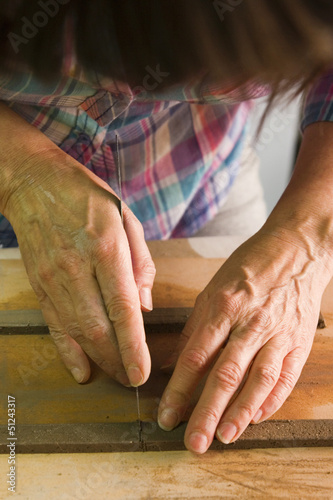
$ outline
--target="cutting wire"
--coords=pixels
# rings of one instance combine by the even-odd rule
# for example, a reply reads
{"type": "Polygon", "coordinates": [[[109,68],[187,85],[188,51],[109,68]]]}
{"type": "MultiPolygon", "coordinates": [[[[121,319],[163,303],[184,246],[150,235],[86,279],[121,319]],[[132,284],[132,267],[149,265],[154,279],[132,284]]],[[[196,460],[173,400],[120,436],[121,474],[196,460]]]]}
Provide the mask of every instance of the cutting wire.
{"type": "MultiPolygon", "coordinates": [[[[116,136],[116,165],[118,181],[119,199],[119,211],[121,218],[122,224],[124,225],[123,215],[122,196],[122,175],[120,165],[119,142],[119,138],[117,133],[116,136]]],[[[140,388],[136,387],[136,397],[137,413],[138,419],[139,431],[140,441],[141,439],[142,425],[141,421],[140,400],[139,393],[139,389],[140,388]]]]}

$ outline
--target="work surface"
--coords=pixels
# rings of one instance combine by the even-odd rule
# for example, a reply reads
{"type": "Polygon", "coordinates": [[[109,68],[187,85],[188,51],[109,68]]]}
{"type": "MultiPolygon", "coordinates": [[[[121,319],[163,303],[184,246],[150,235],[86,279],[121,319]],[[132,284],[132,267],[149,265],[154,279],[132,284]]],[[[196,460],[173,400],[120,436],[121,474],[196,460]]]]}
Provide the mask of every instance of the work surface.
{"type": "MultiPolygon", "coordinates": [[[[21,482],[32,465],[37,469],[45,462],[45,474],[54,474],[55,467],[65,478],[69,467],[76,471],[77,485],[88,488],[89,464],[107,460],[121,482],[127,480],[127,486],[119,485],[117,496],[102,494],[102,498],[196,498],[194,492],[199,483],[218,484],[228,488],[228,497],[244,495],[248,498],[258,498],[265,489],[265,470],[270,468],[271,487],[275,482],[281,493],[277,498],[327,498],[333,498],[333,455],[332,451],[333,437],[333,284],[330,284],[325,294],[322,308],[328,328],[318,331],[311,355],[295,390],[283,407],[268,423],[250,427],[236,446],[244,448],[279,446],[278,450],[239,450],[208,453],[205,458],[193,457],[186,452],[85,455],[52,455],[20,456],[20,463],[24,464],[21,482]],[[154,497],[154,490],[149,485],[156,480],[157,471],[168,482],[168,469],[171,473],[168,494],[154,497]],[[293,479],[305,494],[284,496],[282,484],[277,483],[283,474],[287,489],[293,479]],[[131,497],[129,492],[140,479],[138,472],[141,464],[147,471],[147,485],[131,497]],[[178,475],[181,470],[195,471],[198,483],[188,482],[188,496],[182,491],[185,484],[178,475]],[[293,446],[325,446],[326,447],[299,450],[293,446]],[[120,462],[128,469],[131,477],[125,478],[120,462]],[[313,478],[310,471],[314,464],[321,464],[313,469],[313,478]],[[288,466],[291,476],[282,471],[288,466]],[[226,467],[229,460],[234,466],[226,467]]],[[[148,340],[152,351],[153,369],[151,379],[140,391],[143,431],[140,436],[137,424],[135,393],[116,384],[95,368],[91,382],[82,386],[76,384],[61,363],[49,337],[40,330],[22,335],[10,335],[8,329],[0,337],[0,348],[6,355],[1,367],[1,378],[6,384],[0,407],[1,415],[6,409],[8,393],[14,395],[17,403],[17,449],[23,452],[57,452],[177,449],[182,449],[183,427],[171,434],[160,431],[155,423],[158,401],[168,376],[160,372],[159,368],[175,343],[180,331],[179,324],[162,328],[158,324],[149,328],[148,340]]],[[[157,278],[154,290],[154,305],[157,310],[173,313],[193,306],[194,300],[223,262],[219,256],[228,255],[237,242],[233,239],[188,240],[149,244],[157,267],[157,278]]],[[[28,283],[22,263],[16,251],[0,251],[0,277],[1,283],[0,310],[5,314],[19,310],[25,314],[38,316],[38,304],[28,283]]],[[[213,488],[202,494],[208,498],[222,498],[213,488]]],[[[89,494],[77,495],[73,485],[70,496],[62,498],[89,498],[89,494]]],[[[105,474],[100,471],[101,489],[107,482],[105,474]]],[[[1,472],[5,464],[3,455],[0,459],[1,472]]],[[[22,498],[40,498],[36,494],[22,498]]],[[[162,488],[163,479],[157,486],[162,488]]]]}

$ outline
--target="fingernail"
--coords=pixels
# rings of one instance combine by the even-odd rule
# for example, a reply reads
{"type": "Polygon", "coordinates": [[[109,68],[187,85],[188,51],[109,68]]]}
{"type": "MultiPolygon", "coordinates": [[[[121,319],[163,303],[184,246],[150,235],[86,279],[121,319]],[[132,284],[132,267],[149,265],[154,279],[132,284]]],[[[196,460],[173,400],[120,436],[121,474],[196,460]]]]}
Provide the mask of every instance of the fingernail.
{"type": "Polygon", "coordinates": [[[170,408],[165,408],[162,412],[159,418],[158,419],[158,423],[161,428],[166,431],[169,431],[173,429],[178,423],[178,419],[179,419],[178,415],[174,410],[170,408]]]}
{"type": "Polygon", "coordinates": [[[195,433],[190,434],[188,440],[188,444],[190,449],[195,452],[200,454],[205,453],[208,447],[208,441],[207,437],[203,434],[197,432],[193,432],[195,433]]]}
{"type": "Polygon", "coordinates": [[[84,379],[84,372],[80,369],[75,367],[71,369],[71,372],[74,378],[78,383],[82,383],[84,379]]]}
{"type": "Polygon", "coordinates": [[[136,365],[132,365],[127,368],[127,375],[129,379],[132,386],[135,387],[141,385],[144,379],[141,371],[136,365]]]}
{"type": "Polygon", "coordinates": [[[141,306],[148,311],[152,311],[153,309],[152,294],[150,289],[148,288],[142,288],[139,293],[141,306]]]}
{"type": "Polygon", "coordinates": [[[263,411],[260,409],[259,409],[253,418],[252,421],[255,424],[257,424],[260,420],[263,414],[263,411]]]}
{"type": "Polygon", "coordinates": [[[217,432],[217,436],[220,441],[225,444],[229,444],[235,436],[237,432],[237,429],[235,425],[230,423],[225,423],[220,426],[220,427],[217,432]]]}
{"type": "Polygon", "coordinates": [[[118,382],[123,385],[127,387],[131,387],[131,384],[127,375],[125,371],[123,370],[124,371],[117,372],[115,376],[118,382]]]}

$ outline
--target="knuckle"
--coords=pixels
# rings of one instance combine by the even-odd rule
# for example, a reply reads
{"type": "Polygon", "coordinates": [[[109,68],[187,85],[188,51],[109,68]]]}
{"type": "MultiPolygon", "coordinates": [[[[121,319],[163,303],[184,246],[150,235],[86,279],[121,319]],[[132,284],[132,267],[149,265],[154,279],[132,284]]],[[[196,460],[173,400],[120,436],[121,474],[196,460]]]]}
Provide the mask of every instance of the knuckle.
{"type": "Polygon", "coordinates": [[[133,269],[135,273],[139,274],[136,279],[137,283],[144,283],[147,277],[154,279],[156,275],[156,268],[154,263],[151,258],[149,256],[142,258],[136,265],[134,269],[133,269]]]}
{"type": "Polygon", "coordinates": [[[200,420],[202,420],[207,423],[211,422],[211,423],[215,424],[216,427],[219,422],[221,417],[221,416],[219,412],[212,407],[208,407],[204,406],[203,408],[202,406],[198,412],[198,416],[200,420]]]}
{"type": "Polygon", "coordinates": [[[103,321],[99,321],[95,316],[94,318],[90,318],[85,320],[82,325],[83,334],[86,340],[91,341],[97,343],[102,340],[109,336],[109,329],[107,325],[103,321]]]}
{"type": "Polygon", "coordinates": [[[137,267],[136,271],[139,271],[145,275],[149,275],[155,277],[156,273],[156,268],[154,263],[151,258],[148,256],[142,259],[141,259],[140,263],[137,267]]]}
{"type": "Polygon", "coordinates": [[[168,406],[171,406],[177,408],[181,408],[185,406],[187,406],[190,401],[191,397],[189,394],[182,391],[176,388],[172,388],[172,389],[173,390],[169,389],[166,390],[165,401],[168,406]]]}
{"type": "Polygon", "coordinates": [[[116,254],[119,259],[121,256],[121,249],[117,246],[116,241],[113,241],[109,238],[99,238],[94,242],[93,249],[93,253],[97,261],[97,262],[102,261],[108,260],[116,254]]]}
{"type": "Polygon", "coordinates": [[[68,335],[79,343],[84,342],[85,340],[85,336],[84,336],[82,331],[78,324],[73,324],[75,323],[71,324],[67,324],[66,327],[66,331],[68,335]]]}
{"type": "Polygon", "coordinates": [[[280,380],[286,390],[291,391],[294,387],[296,382],[296,378],[294,374],[289,372],[283,371],[282,371],[280,375],[280,380]]]}
{"type": "Polygon", "coordinates": [[[255,373],[255,377],[259,384],[263,385],[266,387],[270,387],[275,386],[275,385],[279,378],[279,371],[276,366],[268,365],[261,365],[256,368],[255,373]]]}
{"type": "Polygon", "coordinates": [[[272,392],[269,397],[269,403],[270,413],[272,414],[280,408],[284,402],[286,398],[279,392],[272,392]]]}
{"type": "Polygon", "coordinates": [[[240,403],[238,407],[238,413],[244,417],[244,414],[248,420],[252,419],[256,412],[256,407],[248,402],[242,402],[244,403],[240,403]]]}
{"type": "Polygon", "coordinates": [[[120,344],[119,349],[120,347],[120,352],[122,357],[128,353],[132,353],[131,354],[140,352],[141,348],[142,348],[142,344],[139,340],[133,339],[124,339],[120,344]]]}
{"type": "Polygon", "coordinates": [[[67,335],[64,331],[57,327],[49,327],[50,335],[60,355],[63,356],[68,357],[69,353],[69,345],[67,335]]]}
{"type": "Polygon", "coordinates": [[[310,339],[308,335],[300,335],[298,338],[298,343],[300,344],[293,352],[293,359],[299,363],[304,365],[305,361],[307,358],[311,349],[312,344],[310,339]]]}
{"type": "Polygon", "coordinates": [[[212,304],[217,313],[226,317],[230,320],[233,318],[239,309],[240,305],[240,301],[237,294],[232,294],[221,289],[218,293],[216,293],[212,299],[212,304]]]}
{"type": "Polygon", "coordinates": [[[109,317],[111,321],[118,324],[119,327],[123,323],[128,321],[134,316],[135,312],[135,307],[128,297],[119,295],[113,298],[111,302],[106,305],[109,317]]]}
{"type": "Polygon", "coordinates": [[[49,324],[49,329],[50,335],[55,343],[57,344],[63,342],[66,338],[66,333],[62,329],[57,326],[52,326],[54,325],[49,324]]]}
{"type": "Polygon", "coordinates": [[[265,310],[260,310],[255,313],[251,319],[248,324],[248,329],[251,330],[251,333],[255,333],[262,334],[262,332],[266,330],[271,328],[272,323],[270,314],[265,310]]]}
{"type": "Polygon", "coordinates": [[[44,261],[39,263],[37,272],[39,277],[42,282],[48,282],[52,281],[55,275],[55,273],[54,269],[50,263],[44,261]]]}
{"type": "Polygon", "coordinates": [[[181,355],[181,364],[183,368],[192,373],[200,373],[205,371],[208,361],[208,356],[206,352],[202,349],[185,349],[181,355]]]}
{"type": "Polygon", "coordinates": [[[216,368],[213,373],[213,376],[217,385],[219,386],[223,386],[224,389],[229,390],[233,390],[239,387],[241,383],[242,379],[242,372],[241,368],[238,363],[230,360],[226,363],[216,368]]]}
{"type": "Polygon", "coordinates": [[[70,252],[59,252],[55,255],[54,262],[57,268],[63,271],[68,275],[73,278],[77,277],[79,275],[82,268],[82,260],[80,259],[74,254],[70,252]]]}

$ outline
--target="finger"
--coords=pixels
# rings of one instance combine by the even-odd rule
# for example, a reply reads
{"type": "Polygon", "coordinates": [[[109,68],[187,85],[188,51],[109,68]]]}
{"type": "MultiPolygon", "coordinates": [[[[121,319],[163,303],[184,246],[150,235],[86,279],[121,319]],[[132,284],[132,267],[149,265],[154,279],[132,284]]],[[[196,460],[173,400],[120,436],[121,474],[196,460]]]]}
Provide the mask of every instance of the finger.
{"type": "MultiPolygon", "coordinates": [[[[207,321],[202,318],[206,318],[205,312],[207,312],[208,306],[208,295],[206,289],[198,295],[195,303],[194,308],[186,323],[173,352],[164,363],[161,369],[170,373],[174,370],[177,361],[181,353],[184,349],[193,333],[196,331],[201,332],[205,330],[207,321]]],[[[226,320],[226,328],[231,325],[226,320]]],[[[192,346],[190,347],[193,349],[196,347],[192,346]]],[[[222,330],[225,328],[221,325],[222,330]]],[[[211,341],[210,337],[208,340],[211,341]]]]}
{"type": "Polygon", "coordinates": [[[196,387],[216,357],[229,334],[230,328],[230,322],[227,317],[223,323],[220,319],[218,327],[205,323],[206,315],[203,315],[195,333],[192,334],[180,355],[173,374],[159,404],[158,421],[161,428],[165,430],[171,430],[180,422],[188,406],[191,397],[196,387]]]}
{"type": "Polygon", "coordinates": [[[221,359],[217,362],[209,376],[202,394],[192,414],[187,427],[185,435],[185,444],[188,449],[196,453],[204,453],[209,447],[214,437],[217,426],[226,407],[240,385],[251,361],[254,353],[248,351],[244,352],[241,347],[237,353],[229,350],[227,346],[221,356],[221,359]]]}
{"type": "Polygon", "coordinates": [[[309,353],[304,353],[304,349],[298,348],[288,354],[284,359],[279,379],[271,392],[262,404],[252,419],[252,424],[257,424],[263,422],[277,412],[289,396],[296,384],[300,376],[309,353]]]}
{"type": "Polygon", "coordinates": [[[122,360],[119,351],[118,341],[112,324],[107,314],[105,307],[97,281],[86,273],[70,282],[70,301],[73,305],[74,312],[68,311],[63,320],[67,331],[94,361],[99,366],[109,375],[125,386],[131,386],[130,382],[124,368],[122,360]],[[74,314],[77,321],[70,321],[74,314]]]}
{"type": "MultiPolygon", "coordinates": [[[[37,276],[29,274],[30,283],[35,292],[40,304],[43,315],[49,329],[50,334],[58,349],[61,358],[66,367],[71,371],[73,376],[78,383],[86,382],[89,378],[91,372],[89,360],[80,346],[69,336],[64,328],[56,309],[49,296],[42,286],[50,283],[55,286],[53,274],[49,266],[42,265],[40,261],[39,271],[43,280],[45,277],[45,283],[41,284],[37,276]]],[[[64,294],[62,294],[62,301],[64,298],[64,294]]],[[[65,302],[66,307],[69,301],[65,302]]],[[[59,310],[63,311],[64,307],[59,310]]]]}
{"type": "Polygon", "coordinates": [[[79,383],[85,383],[90,377],[90,373],[91,373],[89,360],[82,349],[75,340],[70,337],[65,331],[62,326],[56,311],[49,298],[44,300],[42,312],[49,329],[50,334],[58,350],[60,356],[67,369],[71,372],[75,380],[79,383]]]}
{"type": "Polygon", "coordinates": [[[64,331],[77,342],[86,353],[109,375],[125,385],[130,385],[128,378],[125,373],[119,352],[117,340],[111,323],[106,311],[96,279],[92,276],[90,268],[82,262],[81,257],[72,253],[68,256],[67,252],[58,252],[53,265],[46,260],[39,264],[38,274],[45,296],[50,298],[60,320],[64,331]]]}
{"type": "Polygon", "coordinates": [[[115,331],[123,364],[132,386],[138,386],[144,383],[149,377],[151,365],[148,347],[146,343],[144,327],[138,290],[134,278],[129,247],[123,231],[117,240],[104,238],[103,243],[95,247],[94,254],[95,272],[107,313],[115,331]]]}
{"type": "Polygon", "coordinates": [[[185,435],[185,444],[189,450],[199,453],[204,453],[210,445],[214,437],[216,429],[225,410],[242,383],[251,363],[265,341],[263,337],[262,328],[262,323],[263,319],[259,313],[248,321],[248,325],[236,328],[230,337],[227,344],[208,377],[202,394],[193,412],[188,424],[185,435]]]}
{"type": "Polygon", "coordinates": [[[133,273],[138,290],[142,309],[146,311],[150,311],[153,309],[152,290],[156,272],[155,266],[144,238],[144,233],[142,225],[130,210],[123,204],[124,227],[127,237],[131,253],[133,273]]]}
{"type": "Polygon", "coordinates": [[[284,357],[286,353],[284,348],[281,349],[281,343],[273,340],[265,345],[257,354],[249,373],[246,383],[232,404],[226,410],[217,428],[216,434],[218,439],[222,442],[226,444],[236,440],[246,428],[251,421],[278,381],[281,371],[284,357]]]}

